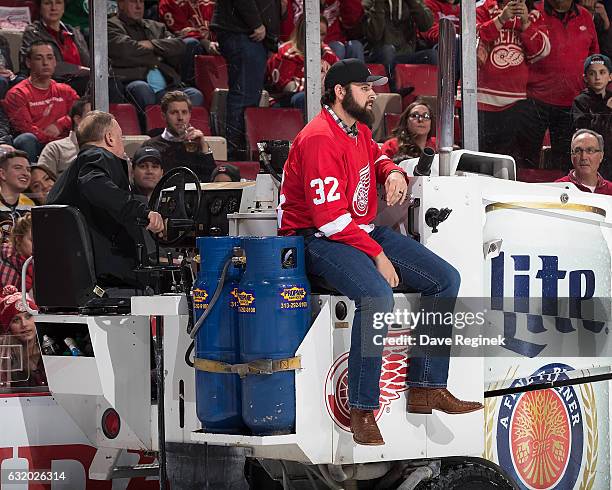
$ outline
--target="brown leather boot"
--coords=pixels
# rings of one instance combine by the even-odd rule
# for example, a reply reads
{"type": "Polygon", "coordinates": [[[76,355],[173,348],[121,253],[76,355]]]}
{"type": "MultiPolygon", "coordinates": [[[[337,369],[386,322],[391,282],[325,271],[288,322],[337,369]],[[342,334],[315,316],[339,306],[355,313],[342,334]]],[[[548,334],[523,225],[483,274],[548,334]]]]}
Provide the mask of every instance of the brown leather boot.
{"type": "Polygon", "coordinates": [[[379,430],[372,410],[362,410],[354,408],[350,408],[350,423],[351,431],[353,434],[353,439],[357,444],[366,445],[384,445],[385,443],[379,430]]]}
{"type": "Polygon", "coordinates": [[[460,414],[467,413],[479,410],[483,408],[482,404],[478,402],[459,400],[445,388],[433,388],[411,387],[408,391],[408,395],[407,412],[412,413],[431,414],[433,410],[438,410],[450,414],[460,414]]]}

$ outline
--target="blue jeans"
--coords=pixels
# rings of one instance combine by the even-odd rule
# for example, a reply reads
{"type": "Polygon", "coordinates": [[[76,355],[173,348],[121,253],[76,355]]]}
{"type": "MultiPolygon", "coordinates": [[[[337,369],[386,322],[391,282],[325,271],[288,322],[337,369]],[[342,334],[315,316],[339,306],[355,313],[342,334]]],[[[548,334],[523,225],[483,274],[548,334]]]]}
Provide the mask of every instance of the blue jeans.
{"type": "MultiPolygon", "coordinates": [[[[128,83],[125,88],[125,92],[127,100],[134,104],[138,113],[139,121],[144,135],[146,127],[145,110],[147,106],[152,105],[159,104],[162,98],[170,89],[166,89],[156,92],[153,91],[151,87],[146,81],[138,80],[128,83]]],[[[189,97],[193,106],[199,106],[203,105],[204,99],[203,95],[198,89],[191,87],[187,87],[179,89],[189,97]]]]}
{"type": "Polygon", "coordinates": [[[13,140],[13,145],[16,149],[21,150],[27,153],[30,163],[33,163],[37,161],[40,154],[44,145],[41,143],[39,141],[35,135],[31,133],[23,133],[16,136],[13,140]]]}
{"type": "Polygon", "coordinates": [[[185,45],[185,51],[183,55],[183,59],[181,65],[181,79],[184,84],[189,85],[195,85],[195,79],[194,56],[202,54],[206,54],[204,49],[199,40],[192,38],[184,38],[183,41],[185,45]]]}
{"type": "Polygon", "coordinates": [[[228,64],[228,80],[229,90],[227,98],[226,117],[226,137],[228,145],[228,152],[230,159],[238,158],[244,154],[245,146],[245,135],[244,112],[245,108],[258,106],[264,84],[267,56],[267,51],[262,43],[251,41],[247,34],[224,31],[218,31],[217,35],[220,51],[228,64]]]}
{"type": "MultiPolygon", "coordinates": [[[[352,328],[348,370],[349,402],[350,407],[366,410],[379,409],[379,385],[383,346],[375,343],[375,335],[386,335],[387,327],[376,328],[374,324],[374,314],[392,312],[394,307],[393,290],[376,268],[373,260],[360,250],[348,245],[323,238],[305,237],[307,270],[309,274],[323,278],[330,285],[355,302],[355,314],[352,328]]],[[[393,231],[387,227],[376,227],[370,236],[382,246],[385,253],[398,272],[400,283],[422,293],[421,308],[425,311],[437,311],[443,314],[453,311],[460,284],[460,275],[454,267],[418,242],[393,231]]],[[[432,349],[423,347],[412,350],[407,385],[421,387],[445,387],[447,382],[450,351],[450,346],[432,349]]],[[[424,333],[437,338],[451,338],[453,325],[432,324],[419,324],[414,332],[418,335],[424,333]]]]}
{"type": "Polygon", "coordinates": [[[337,55],[340,60],[348,58],[357,58],[363,62],[365,60],[364,53],[364,49],[363,45],[360,41],[356,40],[350,40],[345,43],[338,41],[333,41],[329,43],[329,45],[333,52],[337,55]]]}

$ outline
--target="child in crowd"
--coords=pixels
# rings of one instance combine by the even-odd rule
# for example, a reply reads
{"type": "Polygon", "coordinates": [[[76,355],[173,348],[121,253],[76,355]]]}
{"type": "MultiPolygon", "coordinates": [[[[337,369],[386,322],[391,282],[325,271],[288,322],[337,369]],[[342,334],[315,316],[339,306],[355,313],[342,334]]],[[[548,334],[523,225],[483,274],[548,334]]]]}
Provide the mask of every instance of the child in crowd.
{"type": "Polygon", "coordinates": [[[607,88],[612,81],[612,62],[609,57],[602,54],[593,54],[586,59],[584,65],[584,80],[587,87],[574,99],[571,112],[574,129],[590,129],[602,135],[605,142],[603,160],[599,170],[602,176],[608,180],[612,179],[612,91],[607,88]]]}
{"type": "MultiPolygon", "coordinates": [[[[13,286],[6,286],[1,292],[0,301],[0,386],[5,384],[14,387],[31,387],[47,385],[47,381],[37,336],[34,318],[26,309],[22,302],[21,293],[13,286]]],[[[27,302],[31,309],[36,310],[37,306],[32,299],[28,297],[27,302]]]]}

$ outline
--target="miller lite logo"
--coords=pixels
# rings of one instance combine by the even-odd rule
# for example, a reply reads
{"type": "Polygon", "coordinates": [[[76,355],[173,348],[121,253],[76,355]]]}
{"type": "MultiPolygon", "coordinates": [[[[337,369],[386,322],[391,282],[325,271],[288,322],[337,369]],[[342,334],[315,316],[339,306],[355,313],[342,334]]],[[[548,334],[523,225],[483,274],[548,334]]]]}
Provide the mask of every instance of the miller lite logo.
{"type": "Polygon", "coordinates": [[[360,179],[353,196],[352,205],[354,212],[359,216],[366,216],[368,209],[368,201],[370,186],[370,167],[367,163],[359,172],[360,179]]]}
{"type": "MultiPolygon", "coordinates": [[[[502,398],[497,423],[497,448],[499,463],[519,485],[523,489],[574,489],[583,464],[590,465],[594,448],[588,446],[586,462],[583,458],[583,409],[589,408],[592,413],[587,415],[591,420],[596,417],[596,405],[594,397],[588,406],[582,407],[582,398],[577,392],[583,388],[571,386],[564,386],[559,388],[531,391],[523,393],[507,395],[502,398]]],[[[530,378],[514,380],[512,387],[557,380],[568,379],[566,372],[574,368],[563,364],[553,363],[544,366],[536,371],[530,378]]]]}
{"type": "MultiPolygon", "coordinates": [[[[407,345],[385,347],[383,351],[381,374],[379,383],[380,391],[379,403],[380,407],[374,414],[377,421],[383,413],[389,412],[391,402],[400,398],[400,393],[407,390],[406,381],[409,363],[407,345]]],[[[332,365],[327,375],[325,385],[325,399],[328,413],[336,425],[345,431],[350,432],[350,410],[348,396],[348,361],[349,353],[345,352],[338,357],[332,365]]],[[[396,329],[390,328],[387,337],[401,337],[409,334],[411,329],[396,329]]]]}

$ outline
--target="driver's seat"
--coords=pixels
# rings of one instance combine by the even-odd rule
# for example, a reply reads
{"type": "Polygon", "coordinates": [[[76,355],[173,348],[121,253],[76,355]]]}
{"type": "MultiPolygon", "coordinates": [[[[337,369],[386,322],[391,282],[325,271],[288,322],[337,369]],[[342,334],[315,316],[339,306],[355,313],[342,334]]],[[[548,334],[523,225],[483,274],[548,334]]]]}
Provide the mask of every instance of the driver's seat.
{"type": "Polygon", "coordinates": [[[85,218],[77,208],[66,205],[46,205],[32,208],[32,233],[35,263],[34,271],[35,277],[35,295],[37,304],[40,310],[45,312],[76,311],[97,296],[94,291],[96,287],[96,277],[93,252],[89,231],[85,218]]]}

